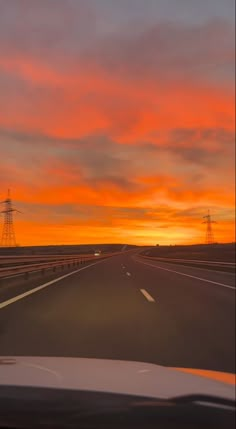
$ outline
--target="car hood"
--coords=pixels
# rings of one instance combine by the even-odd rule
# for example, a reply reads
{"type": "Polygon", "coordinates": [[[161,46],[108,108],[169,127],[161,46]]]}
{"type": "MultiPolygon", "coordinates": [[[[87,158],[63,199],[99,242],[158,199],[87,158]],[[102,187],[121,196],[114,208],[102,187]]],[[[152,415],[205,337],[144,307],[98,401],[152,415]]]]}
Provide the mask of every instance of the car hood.
{"type": "Polygon", "coordinates": [[[220,373],[215,373],[218,379],[212,379],[212,372],[210,379],[207,371],[194,370],[181,368],[170,368],[148,363],[124,361],[100,359],[49,357],[30,357],[0,357],[0,386],[40,387],[112,393],[134,395],[153,398],[160,398],[167,399],[171,397],[177,396],[197,394],[212,395],[227,399],[235,399],[235,387],[232,383],[234,375],[228,375],[228,380],[220,373]]]}

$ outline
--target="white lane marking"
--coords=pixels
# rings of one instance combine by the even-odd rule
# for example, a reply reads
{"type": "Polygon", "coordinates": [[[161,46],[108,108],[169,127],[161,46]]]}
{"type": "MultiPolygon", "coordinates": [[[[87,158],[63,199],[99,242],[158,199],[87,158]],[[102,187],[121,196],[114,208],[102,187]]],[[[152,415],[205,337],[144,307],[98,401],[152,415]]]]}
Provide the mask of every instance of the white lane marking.
{"type": "Polygon", "coordinates": [[[158,260],[162,262],[171,262],[175,261],[182,262],[196,262],[208,264],[208,263],[213,264],[220,265],[218,264],[229,265],[235,266],[235,263],[233,262],[214,261],[202,260],[198,260],[184,259],[170,258],[154,257],[150,257],[156,259],[158,262],[158,260]]]}
{"type": "Polygon", "coordinates": [[[140,291],[149,302],[155,302],[155,299],[144,289],[140,289],[140,291]]]}
{"type": "Polygon", "coordinates": [[[205,282],[218,285],[223,287],[231,289],[236,290],[236,288],[232,286],[223,284],[221,283],[206,279],[188,274],[181,272],[180,272],[162,267],[148,263],[141,261],[137,259],[136,261],[139,263],[153,267],[157,269],[161,269],[162,270],[171,272],[184,276],[191,278],[192,278],[205,282]]]}
{"type": "MultiPolygon", "coordinates": [[[[214,270],[203,267],[199,267],[187,266],[183,264],[178,264],[180,267],[198,270],[206,272],[217,273],[223,274],[229,277],[234,277],[235,275],[235,273],[231,272],[214,269],[214,270]]],[[[168,264],[173,266],[174,264],[176,267],[176,263],[174,263],[168,262],[168,264]]],[[[136,261],[136,258],[134,257],[130,257],[135,261],[136,261]]],[[[155,262],[163,262],[167,263],[167,261],[159,261],[161,260],[155,262]]]]}
{"type": "Polygon", "coordinates": [[[127,277],[128,276],[131,276],[131,273],[130,272],[126,272],[127,277]]]}
{"type": "Polygon", "coordinates": [[[43,289],[55,283],[68,277],[81,271],[89,268],[100,263],[107,261],[107,259],[103,259],[105,260],[99,261],[97,262],[81,268],[72,272],[66,274],[60,277],[32,289],[24,293],[18,295],[12,298],[0,303],[0,309],[1,309],[18,301],[26,297],[43,289]]]}

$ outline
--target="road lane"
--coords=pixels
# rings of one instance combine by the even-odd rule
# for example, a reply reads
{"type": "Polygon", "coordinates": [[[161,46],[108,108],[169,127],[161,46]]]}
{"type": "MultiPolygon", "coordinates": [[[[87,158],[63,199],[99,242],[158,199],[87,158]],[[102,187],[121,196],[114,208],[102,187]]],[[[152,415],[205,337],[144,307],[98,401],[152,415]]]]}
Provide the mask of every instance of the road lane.
{"type": "MultiPolygon", "coordinates": [[[[18,294],[6,300],[0,301],[0,310],[18,301],[27,297],[28,296],[38,292],[39,291],[54,284],[67,278],[84,270],[88,269],[93,266],[103,262],[103,260],[95,262],[89,262],[86,266],[79,268],[75,270],[69,271],[69,273],[64,274],[51,280],[39,285],[40,286],[33,287],[29,285],[31,284],[27,285],[29,286],[28,290],[18,294]]],[[[13,291],[9,290],[7,291],[11,292],[13,291]]]]}
{"type": "Polygon", "coordinates": [[[113,257],[99,264],[64,279],[7,307],[0,310],[0,355],[31,355],[97,357],[152,362],[170,366],[180,366],[227,371],[234,371],[235,333],[234,328],[235,308],[234,291],[201,282],[196,279],[181,276],[169,271],[160,270],[139,263],[132,253],[113,257]],[[141,291],[145,291],[154,301],[147,299],[141,291]]]}
{"type": "Polygon", "coordinates": [[[132,258],[141,263],[149,265],[151,267],[156,267],[160,269],[167,270],[184,275],[189,276],[195,277],[202,281],[209,283],[217,284],[223,286],[221,287],[226,287],[230,288],[235,289],[235,273],[213,270],[201,267],[192,267],[184,265],[166,262],[161,262],[163,261],[153,259],[143,258],[137,254],[134,254],[132,258]]]}
{"type": "MultiPolygon", "coordinates": [[[[214,284],[205,283],[196,279],[178,275],[174,272],[161,270],[141,264],[137,258],[133,258],[133,270],[138,272],[137,280],[145,284],[148,291],[157,301],[160,315],[163,322],[165,334],[174,350],[175,359],[180,359],[184,356],[184,361],[195,362],[198,367],[214,368],[217,370],[235,371],[235,290],[223,288],[214,284]],[[142,266],[144,270],[139,270],[138,266],[142,266]]],[[[202,269],[200,274],[206,278],[211,278],[212,274],[202,269]]],[[[223,281],[229,280],[227,273],[223,281]]]]}

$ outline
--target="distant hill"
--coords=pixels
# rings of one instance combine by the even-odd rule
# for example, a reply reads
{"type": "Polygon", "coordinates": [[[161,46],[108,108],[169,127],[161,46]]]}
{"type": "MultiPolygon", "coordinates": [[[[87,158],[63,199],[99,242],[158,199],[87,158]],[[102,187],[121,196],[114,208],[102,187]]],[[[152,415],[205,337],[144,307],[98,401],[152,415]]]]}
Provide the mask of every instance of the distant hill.
{"type": "Polygon", "coordinates": [[[207,244],[203,245],[190,245],[158,246],[145,250],[143,253],[149,256],[177,258],[187,259],[191,259],[219,261],[235,262],[235,243],[220,244],[216,244],[208,245],[207,244]]]}
{"type": "Polygon", "coordinates": [[[117,244],[84,244],[82,245],[59,245],[37,246],[33,246],[10,248],[0,248],[0,255],[26,255],[49,254],[92,254],[96,251],[100,251],[103,253],[108,253],[117,252],[123,250],[127,250],[137,247],[133,245],[117,244]]]}

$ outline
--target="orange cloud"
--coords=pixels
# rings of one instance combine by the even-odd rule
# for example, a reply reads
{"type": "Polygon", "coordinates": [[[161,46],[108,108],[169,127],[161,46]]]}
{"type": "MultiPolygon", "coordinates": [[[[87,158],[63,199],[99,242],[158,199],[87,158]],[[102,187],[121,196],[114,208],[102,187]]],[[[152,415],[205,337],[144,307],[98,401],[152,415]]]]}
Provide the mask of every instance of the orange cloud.
{"type": "Polygon", "coordinates": [[[41,130],[44,134],[60,138],[79,138],[96,133],[106,133],[118,142],[131,143],[148,140],[160,144],[165,144],[165,134],[170,128],[224,128],[234,130],[234,99],[233,94],[225,89],[208,87],[191,82],[180,83],[158,82],[148,80],[138,81],[134,77],[132,81],[118,78],[96,69],[92,72],[82,63],[77,65],[76,70],[59,71],[50,67],[46,64],[22,58],[9,58],[0,60],[0,68],[28,80],[33,85],[45,85],[44,98],[40,93],[32,91],[32,99],[19,110],[17,100],[15,98],[16,108],[11,104],[11,115],[3,112],[0,121],[1,126],[32,130],[41,130]]]}
{"type": "MultiPolygon", "coordinates": [[[[51,184],[43,184],[32,187],[19,186],[15,181],[14,192],[14,198],[19,201],[52,205],[61,204],[78,204],[101,205],[105,207],[145,207],[154,205],[155,207],[162,203],[168,204],[176,207],[179,205],[217,205],[221,204],[227,207],[233,208],[235,203],[234,195],[231,190],[209,188],[195,189],[189,189],[187,185],[180,181],[176,181],[176,177],[170,178],[164,176],[162,177],[141,179],[142,182],[145,182],[145,186],[137,186],[136,189],[126,189],[111,181],[103,179],[96,183],[96,179],[92,182],[88,184],[77,178],[77,185],[68,183],[63,185],[63,180],[68,179],[67,172],[61,171],[60,176],[62,181],[56,185],[51,184]]],[[[137,177],[137,184],[141,180],[137,177]]]]}

